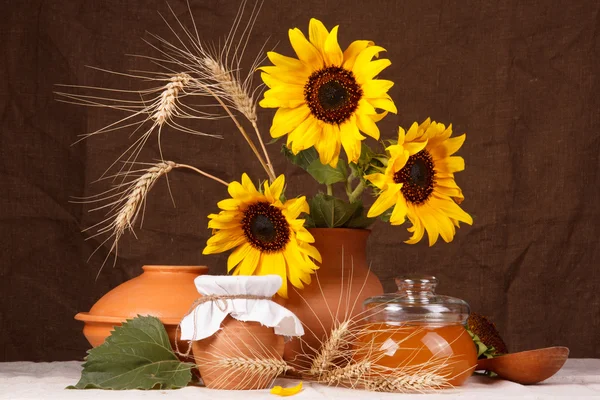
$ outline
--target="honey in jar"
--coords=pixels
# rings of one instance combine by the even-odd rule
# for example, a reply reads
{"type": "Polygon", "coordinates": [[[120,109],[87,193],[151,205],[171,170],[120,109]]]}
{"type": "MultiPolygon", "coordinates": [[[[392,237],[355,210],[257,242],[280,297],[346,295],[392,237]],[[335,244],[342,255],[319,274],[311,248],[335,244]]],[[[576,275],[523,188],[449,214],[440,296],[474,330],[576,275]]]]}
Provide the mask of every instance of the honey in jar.
{"type": "Polygon", "coordinates": [[[397,278],[398,292],[369,298],[363,303],[368,322],[356,343],[356,356],[361,358],[376,352],[377,356],[374,362],[381,366],[405,371],[409,374],[415,371],[431,371],[443,376],[448,384],[455,386],[462,385],[474,370],[477,360],[477,351],[475,345],[465,328],[470,309],[465,301],[447,296],[436,295],[435,290],[437,283],[436,277],[421,277],[417,278],[397,278]]]}

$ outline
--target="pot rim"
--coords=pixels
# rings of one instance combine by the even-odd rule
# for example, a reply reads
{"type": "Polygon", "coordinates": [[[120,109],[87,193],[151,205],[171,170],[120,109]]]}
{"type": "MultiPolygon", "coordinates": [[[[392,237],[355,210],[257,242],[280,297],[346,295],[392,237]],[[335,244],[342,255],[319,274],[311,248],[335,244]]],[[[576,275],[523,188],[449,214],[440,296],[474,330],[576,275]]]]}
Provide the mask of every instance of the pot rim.
{"type": "Polygon", "coordinates": [[[343,231],[347,231],[370,232],[373,230],[369,228],[353,228],[337,227],[333,228],[327,227],[315,227],[313,228],[306,228],[310,231],[311,230],[321,230],[323,231],[328,230],[343,231]]]}
{"type": "MultiPolygon", "coordinates": [[[[74,316],[74,319],[80,321],[87,323],[94,323],[103,324],[101,323],[111,324],[122,323],[129,319],[131,319],[134,317],[118,317],[114,316],[94,315],[87,312],[80,312],[74,316]]],[[[173,318],[157,317],[164,325],[178,325],[181,320],[177,318],[173,318]]]]}
{"type": "Polygon", "coordinates": [[[145,265],[141,267],[144,271],[161,272],[189,272],[187,273],[196,272],[208,272],[209,268],[203,265],[192,266],[188,265],[145,265]]]}

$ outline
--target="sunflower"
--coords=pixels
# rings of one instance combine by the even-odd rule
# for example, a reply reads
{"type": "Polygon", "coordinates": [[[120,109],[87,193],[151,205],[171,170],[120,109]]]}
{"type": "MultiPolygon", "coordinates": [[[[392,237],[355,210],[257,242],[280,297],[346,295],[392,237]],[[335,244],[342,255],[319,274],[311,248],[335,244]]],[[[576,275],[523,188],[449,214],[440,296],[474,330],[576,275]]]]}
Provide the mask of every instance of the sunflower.
{"type": "Polygon", "coordinates": [[[350,162],[357,162],[360,156],[361,142],[365,137],[360,132],[379,140],[380,133],[376,124],[389,112],[397,113],[396,106],[387,92],[393,85],[392,81],[373,78],[392,63],[387,59],[371,60],[385,49],[367,40],[353,41],[343,53],[337,40],[338,25],[329,32],[319,20],[312,18],[309,24],[309,39],[297,28],[289,30],[289,39],[298,59],[287,57],[274,52],[267,52],[268,59],[275,65],[261,67],[263,80],[268,89],[259,105],[266,108],[277,108],[270,131],[272,137],[278,138],[288,134],[287,145],[294,154],[314,146],[318,152],[321,163],[336,166],[342,146],[350,162]],[[385,110],[378,115],[376,108],[385,110]]]}
{"type": "Polygon", "coordinates": [[[258,190],[247,175],[243,173],[241,182],[234,181],[229,184],[228,191],[232,197],[219,202],[220,214],[210,214],[208,227],[213,229],[213,235],[208,240],[202,254],[213,254],[235,249],[228,258],[227,269],[235,275],[264,275],[275,274],[281,276],[283,283],[277,294],[287,299],[287,279],[295,287],[300,289],[311,282],[311,275],[318,268],[312,259],[321,262],[321,257],[317,249],[308,243],[314,243],[314,238],[304,227],[304,219],[297,219],[300,214],[309,212],[309,207],[304,196],[283,202],[280,200],[286,180],[282,174],[270,184],[265,182],[263,191],[258,190]]]}
{"type": "Polygon", "coordinates": [[[391,225],[399,225],[404,223],[407,216],[412,224],[408,231],[414,233],[406,243],[415,244],[421,240],[426,229],[431,247],[440,235],[445,242],[451,242],[455,234],[455,227],[459,227],[459,221],[472,225],[472,217],[459,207],[464,197],[454,178],[454,173],[464,170],[464,159],[453,154],[460,149],[466,138],[465,134],[452,138],[452,125],[446,128],[442,123],[431,122],[429,118],[420,125],[414,123],[407,133],[399,127],[398,143],[388,147],[389,158],[385,173],[375,173],[364,177],[382,191],[368,213],[368,217],[377,217],[393,207],[390,219],[391,225]]]}

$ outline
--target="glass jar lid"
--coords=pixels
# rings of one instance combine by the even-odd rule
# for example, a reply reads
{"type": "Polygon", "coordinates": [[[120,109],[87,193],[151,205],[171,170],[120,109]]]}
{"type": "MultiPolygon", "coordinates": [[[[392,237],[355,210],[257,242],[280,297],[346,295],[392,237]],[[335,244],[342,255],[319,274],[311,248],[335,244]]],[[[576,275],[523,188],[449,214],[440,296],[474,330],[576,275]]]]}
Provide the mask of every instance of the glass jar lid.
{"type": "Polygon", "coordinates": [[[411,323],[442,325],[466,324],[470,311],[469,305],[463,300],[448,296],[439,295],[434,292],[438,282],[434,276],[417,276],[396,278],[396,283],[399,291],[369,298],[363,303],[363,307],[368,313],[368,319],[372,322],[385,322],[390,324],[411,323]]]}

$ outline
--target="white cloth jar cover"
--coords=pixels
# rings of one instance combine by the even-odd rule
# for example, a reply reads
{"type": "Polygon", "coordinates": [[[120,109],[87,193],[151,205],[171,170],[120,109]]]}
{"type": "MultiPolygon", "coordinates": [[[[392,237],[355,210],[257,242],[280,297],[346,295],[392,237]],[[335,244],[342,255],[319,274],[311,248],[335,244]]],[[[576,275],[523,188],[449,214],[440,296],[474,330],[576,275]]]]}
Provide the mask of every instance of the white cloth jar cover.
{"type": "Polygon", "coordinates": [[[291,311],[274,302],[270,298],[278,291],[282,283],[282,278],[277,275],[255,276],[217,276],[203,275],[196,278],[194,282],[199,293],[203,296],[221,296],[242,295],[266,297],[270,299],[258,299],[252,298],[218,299],[201,303],[182,319],[180,326],[182,340],[200,340],[211,336],[219,330],[222,322],[229,315],[237,320],[246,322],[251,321],[258,322],[267,327],[273,327],[276,334],[286,336],[302,336],[304,332],[301,322],[291,311]]]}

